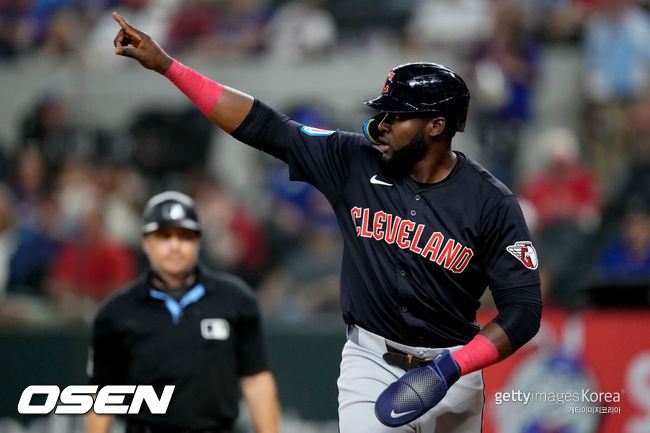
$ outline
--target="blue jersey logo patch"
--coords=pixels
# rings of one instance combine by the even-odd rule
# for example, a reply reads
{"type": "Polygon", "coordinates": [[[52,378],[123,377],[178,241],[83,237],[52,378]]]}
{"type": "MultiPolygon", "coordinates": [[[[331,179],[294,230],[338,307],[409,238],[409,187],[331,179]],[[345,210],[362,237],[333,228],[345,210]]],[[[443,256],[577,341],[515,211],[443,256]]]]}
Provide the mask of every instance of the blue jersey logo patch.
{"type": "Polygon", "coordinates": [[[336,131],[317,128],[308,126],[301,126],[301,131],[308,135],[313,136],[327,136],[331,135],[336,132],[336,131]]]}

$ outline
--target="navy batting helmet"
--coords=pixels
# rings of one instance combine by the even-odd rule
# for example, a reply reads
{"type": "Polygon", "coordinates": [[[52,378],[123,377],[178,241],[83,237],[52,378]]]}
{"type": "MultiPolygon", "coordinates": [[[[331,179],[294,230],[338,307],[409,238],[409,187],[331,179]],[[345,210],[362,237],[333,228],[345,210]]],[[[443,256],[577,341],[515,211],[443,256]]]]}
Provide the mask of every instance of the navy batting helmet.
{"type": "Polygon", "coordinates": [[[180,227],[195,231],[200,233],[201,230],[195,207],[194,200],[185,194],[175,191],[165,191],[150,198],[145,207],[143,214],[142,234],[147,234],[167,226],[180,227]]]}
{"type": "MultiPolygon", "coordinates": [[[[405,64],[393,68],[387,77],[382,92],[378,97],[363,103],[383,113],[418,113],[438,115],[447,118],[447,124],[452,126],[454,131],[464,131],[470,96],[469,91],[463,79],[453,71],[445,66],[434,63],[421,62],[405,64]]],[[[367,121],[364,127],[364,132],[369,139],[376,143],[378,134],[377,127],[379,122],[378,115],[367,121]]]]}

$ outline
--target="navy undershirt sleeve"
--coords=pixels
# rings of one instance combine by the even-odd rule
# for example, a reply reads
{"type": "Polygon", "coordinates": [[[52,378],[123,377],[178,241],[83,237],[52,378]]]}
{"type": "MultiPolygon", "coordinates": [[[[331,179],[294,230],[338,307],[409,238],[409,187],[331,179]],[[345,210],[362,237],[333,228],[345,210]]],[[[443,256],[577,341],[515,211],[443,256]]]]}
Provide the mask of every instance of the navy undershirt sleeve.
{"type": "Polygon", "coordinates": [[[514,352],[533,337],[539,329],[542,307],[537,257],[522,211],[514,195],[507,195],[488,211],[483,219],[484,233],[483,252],[486,259],[485,263],[489,286],[499,312],[494,321],[501,326],[509,338],[514,352]]]}
{"type": "Polygon", "coordinates": [[[492,290],[492,294],[499,313],[494,320],[504,331],[509,338],[513,352],[515,351],[535,336],[539,329],[541,319],[542,305],[540,289],[539,285],[528,286],[506,289],[496,290],[492,290]]]}

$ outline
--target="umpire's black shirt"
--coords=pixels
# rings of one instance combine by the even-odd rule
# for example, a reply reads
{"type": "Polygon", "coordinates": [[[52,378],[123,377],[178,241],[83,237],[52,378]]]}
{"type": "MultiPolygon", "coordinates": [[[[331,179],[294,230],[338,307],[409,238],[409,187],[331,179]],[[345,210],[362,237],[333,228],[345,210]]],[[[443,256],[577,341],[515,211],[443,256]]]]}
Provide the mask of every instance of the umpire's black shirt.
{"type": "Polygon", "coordinates": [[[151,415],[143,404],[141,414],[128,416],[128,424],[143,423],[168,427],[182,431],[229,431],[238,415],[238,402],[240,398],[239,378],[267,370],[259,312],[253,293],[242,281],[228,274],[207,275],[200,271],[196,284],[178,301],[164,292],[154,289],[150,282],[151,273],[133,286],[113,296],[102,306],[95,319],[89,369],[90,383],[99,385],[140,384],[154,385],[158,396],[166,384],[176,386],[166,415],[151,415]]]}

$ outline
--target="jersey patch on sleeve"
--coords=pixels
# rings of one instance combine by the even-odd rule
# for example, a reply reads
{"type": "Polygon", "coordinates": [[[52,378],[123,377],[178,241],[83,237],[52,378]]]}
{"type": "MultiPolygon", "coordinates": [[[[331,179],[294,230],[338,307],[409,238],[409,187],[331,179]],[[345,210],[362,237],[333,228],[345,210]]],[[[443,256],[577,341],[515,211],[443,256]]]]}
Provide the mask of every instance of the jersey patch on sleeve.
{"type": "Polygon", "coordinates": [[[507,246],[506,250],[528,268],[533,270],[537,269],[538,265],[538,260],[535,248],[530,241],[516,241],[515,244],[507,246]]]}
{"type": "Polygon", "coordinates": [[[308,126],[303,126],[299,129],[304,133],[311,136],[328,136],[334,134],[336,131],[317,128],[308,126]]]}

